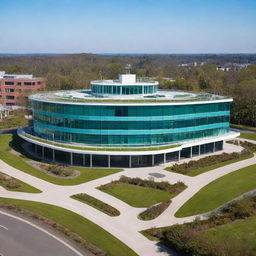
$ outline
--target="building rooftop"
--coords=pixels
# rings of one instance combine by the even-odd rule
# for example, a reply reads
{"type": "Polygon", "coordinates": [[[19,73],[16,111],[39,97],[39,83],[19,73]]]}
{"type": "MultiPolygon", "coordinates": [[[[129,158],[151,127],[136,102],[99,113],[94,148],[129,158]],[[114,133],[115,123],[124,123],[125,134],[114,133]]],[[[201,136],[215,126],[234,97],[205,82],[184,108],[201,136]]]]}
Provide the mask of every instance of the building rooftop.
{"type": "Polygon", "coordinates": [[[0,71],[0,79],[33,79],[37,78],[32,76],[34,75],[30,74],[8,74],[4,71],[0,71]]]}
{"type": "Polygon", "coordinates": [[[91,82],[92,90],[82,90],[62,91],[43,93],[31,95],[30,99],[39,101],[58,102],[72,104],[81,104],[85,103],[98,104],[109,104],[113,103],[122,104],[149,104],[156,103],[160,104],[162,103],[166,104],[183,103],[202,101],[217,101],[223,100],[227,101],[227,97],[217,95],[201,93],[200,94],[189,92],[166,90],[158,90],[158,81],[148,81],[137,79],[135,74],[120,74],[118,80],[100,80],[91,82]]]}
{"type": "Polygon", "coordinates": [[[149,95],[109,95],[102,97],[98,97],[92,94],[91,90],[74,90],[72,91],[62,91],[34,94],[30,96],[30,99],[35,100],[41,101],[56,102],[79,104],[84,103],[102,103],[106,104],[117,103],[166,103],[194,102],[203,101],[213,101],[228,100],[232,101],[232,99],[227,97],[217,95],[209,94],[199,94],[179,91],[165,90],[159,90],[156,94],[148,96],[149,95]]]}

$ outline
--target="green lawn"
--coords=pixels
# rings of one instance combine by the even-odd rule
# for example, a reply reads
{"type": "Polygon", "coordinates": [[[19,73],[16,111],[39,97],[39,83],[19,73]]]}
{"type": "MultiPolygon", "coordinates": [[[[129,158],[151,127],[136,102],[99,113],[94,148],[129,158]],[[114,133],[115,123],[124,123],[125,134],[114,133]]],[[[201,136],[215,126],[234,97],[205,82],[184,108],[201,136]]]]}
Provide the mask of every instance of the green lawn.
{"type": "Polygon", "coordinates": [[[231,124],[231,128],[245,129],[249,130],[256,131],[256,127],[247,126],[245,125],[231,124]]]}
{"type": "Polygon", "coordinates": [[[234,163],[240,161],[253,157],[253,156],[252,152],[250,155],[231,160],[219,163],[209,166],[203,168],[199,168],[194,170],[189,171],[187,174],[184,175],[192,176],[196,176],[203,173],[213,170],[220,167],[234,163]]]}
{"type": "MultiPolygon", "coordinates": [[[[221,241],[225,241],[226,239],[233,240],[233,241],[238,243],[239,244],[246,244],[247,249],[256,253],[256,221],[256,216],[254,216],[244,220],[240,220],[211,229],[204,231],[204,233],[205,233],[214,239],[220,240],[221,241]]],[[[254,255],[256,254],[251,254],[254,255]]]]}
{"type": "Polygon", "coordinates": [[[75,233],[76,233],[99,248],[107,252],[107,255],[118,256],[132,256],[137,254],[119,240],[103,229],[99,226],[73,212],[60,207],[50,205],[42,203],[29,201],[12,199],[0,198],[0,203],[5,203],[11,205],[15,205],[26,209],[56,222],[62,225],[70,230],[75,233]]]}
{"type": "Polygon", "coordinates": [[[115,173],[119,172],[123,169],[99,168],[86,168],[82,167],[76,168],[80,173],[78,177],[67,179],[69,178],[60,178],[49,175],[33,167],[26,162],[27,158],[25,156],[24,158],[8,152],[9,144],[12,140],[12,135],[8,134],[4,135],[0,135],[1,144],[0,145],[0,159],[4,161],[11,166],[29,174],[39,178],[55,184],[62,185],[75,185],[90,181],[99,178],[115,173]]]}
{"type": "Polygon", "coordinates": [[[241,132],[240,134],[240,138],[248,139],[251,140],[255,140],[256,142],[256,133],[251,133],[241,132]]]}
{"type": "Polygon", "coordinates": [[[102,201],[87,194],[83,193],[79,194],[77,194],[70,197],[72,198],[79,201],[89,205],[109,215],[110,216],[119,216],[120,214],[120,212],[115,208],[107,204],[102,201]]]}
{"type": "Polygon", "coordinates": [[[14,114],[9,116],[9,117],[4,119],[1,121],[0,122],[0,130],[3,129],[15,128],[23,126],[27,126],[28,125],[28,121],[26,120],[24,116],[27,113],[20,111],[22,112],[18,111],[20,112],[15,112],[14,114]]]}
{"type": "Polygon", "coordinates": [[[111,195],[116,197],[121,200],[134,207],[149,207],[157,203],[168,200],[173,196],[172,194],[166,191],[138,186],[129,184],[116,184],[111,187],[103,191],[111,195]]]}
{"type": "Polygon", "coordinates": [[[177,217],[184,217],[198,214],[208,212],[237,197],[244,193],[256,188],[256,165],[252,165],[226,175],[212,182],[203,188],[199,191],[180,208],[175,215],[177,217]]]}
{"type": "MultiPolygon", "coordinates": [[[[30,186],[30,185],[19,180],[12,177],[11,178],[15,183],[19,185],[19,187],[11,187],[7,186],[7,185],[1,178],[0,176],[0,186],[3,186],[6,190],[13,191],[21,192],[34,193],[40,193],[42,192],[38,189],[32,186],[30,186]]],[[[1,172],[0,175],[1,177],[1,172]]]]}

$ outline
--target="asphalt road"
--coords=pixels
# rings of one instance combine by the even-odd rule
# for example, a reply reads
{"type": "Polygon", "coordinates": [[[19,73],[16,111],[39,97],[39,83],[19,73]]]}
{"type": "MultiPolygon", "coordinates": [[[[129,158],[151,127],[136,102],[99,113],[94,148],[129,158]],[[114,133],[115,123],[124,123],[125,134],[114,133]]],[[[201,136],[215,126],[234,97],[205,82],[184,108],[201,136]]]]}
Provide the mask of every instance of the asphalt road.
{"type": "Polygon", "coordinates": [[[77,256],[86,255],[74,251],[64,244],[59,241],[48,234],[18,219],[0,213],[0,255],[3,256],[77,256]]]}

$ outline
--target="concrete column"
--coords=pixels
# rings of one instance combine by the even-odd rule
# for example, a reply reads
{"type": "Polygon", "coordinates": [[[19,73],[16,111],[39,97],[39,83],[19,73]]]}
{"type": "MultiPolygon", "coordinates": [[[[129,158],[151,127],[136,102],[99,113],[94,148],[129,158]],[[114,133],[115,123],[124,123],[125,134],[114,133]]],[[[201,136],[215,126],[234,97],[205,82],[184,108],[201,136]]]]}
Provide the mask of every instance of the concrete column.
{"type": "Polygon", "coordinates": [[[164,165],[166,162],[166,153],[164,153],[164,165]]]}
{"type": "Polygon", "coordinates": [[[85,154],[83,154],[83,166],[85,166],[85,154]]]}
{"type": "Polygon", "coordinates": [[[190,149],[190,157],[191,159],[193,155],[192,152],[192,146],[190,149]]]}
{"type": "Polygon", "coordinates": [[[217,142],[213,142],[213,152],[215,152],[215,143],[217,142]]]}
{"type": "Polygon", "coordinates": [[[154,166],[154,155],[152,155],[152,166],[154,166]]]}
{"type": "Polygon", "coordinates": [[[44,159],[44,147],[42,145],[42,159],[44,159]]]}
{"type": "Polygon", "coordinates": [[[129,168],[131,168],[131,155],[129,155],[129,168]]]}
{"type": "Polygon", "coordinates": [[[53,155],[52,156],[53,160],[52,160],[54,163],[55,159],[55,150],[53,148],[53,155]]]}
{"type": "Polygon", "coordinates": [[[200,144],[199,146],[199,152],[198,150],[199,157],[201,153],[200,150],[200,144]]]}
{"type": "Polygon", "coordinates": [[[74,153],[70,152],[70,164],[72,167],[73,163],[73,154],[74,153]]]}
{"type": "Polygon", "coordinates": [[[180,161],[180,159],[181,151],[178,151],[178,161],[180,161]]]}
{"type": "Polygon", "coordinates": [[[109,156],[108,154],[108,168],[110,168],[111,164],[110,154],[109,156]]]}
{"type": "Polygon", "coordinates": [[[90,166],[92,169],[92,154],[90,154],[90,166]]]}

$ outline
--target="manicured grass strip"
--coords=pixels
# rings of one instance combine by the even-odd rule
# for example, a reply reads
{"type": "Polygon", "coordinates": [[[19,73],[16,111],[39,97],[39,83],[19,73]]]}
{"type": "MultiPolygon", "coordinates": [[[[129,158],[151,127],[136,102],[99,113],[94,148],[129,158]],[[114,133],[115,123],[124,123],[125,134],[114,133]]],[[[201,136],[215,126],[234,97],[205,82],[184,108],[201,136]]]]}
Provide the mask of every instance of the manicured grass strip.
{"type": "Polygon", "coordinates": [[[231,124],[231,128],[245,129],[248,130],[256,131],[256,127],[247,126],[245,125],[231,124]]]}
{"type": "MultiPolygon", "coordinates": [[[[255,216],[242,220],[241,220],[229,223],[212,229],[209,229],[205,232],[210,235],[214,237],[223,240],[228,236],[233,238],[231,239],[236,239],[236,238],[240,239],[245,236],[246,236],[250,233],[251,235],[252,233],[255,238],[255,242],[256,240],[256,231],[255,233],[256,227],[256,216],[255,216]]],[[[256,247],[256,242],[255,245],[256,247]]]]}
{"type": "Polygon", "coordinates": [[[180,146],[180,144],[168,145],[163,146],[143,147],[121,147],[117,148],[109,147],[102,148],[104,147],[86,147],[69,145],[62,143],[54,142],[34,136],[28,134],[22,133],[22,135],[28,138],[30,138],[37,141],[51,145],[52,145],[65,148],[82,150],[101,151],[148,151],[163,150],[178,147],[180,146]]]}
{"type": "Polygon", "coordinates": [[[174,164],[173,166],[167,167],[166,166],[165,170],[178,173],[185,175],[191,176],[195,176],[223,166],[243,160],[253,157],[253,155],[252,151],[249,147],[248,149],[244,149],[241,153],[238,153],[234,152],[229,154],[225,153],[219,154],[220,155],[215,155],[207,156],[198,160],[190,160],[189,162],[178,164],[174,164]]]}
{"type": "Polygon", "coordinates": [[[22,182],[22,181],[9,176],[9,175],[7,176],[4,174],[0,172],[0,186],[3,186],[6,190],[13,191],[31,193],[39,193],[43,192],[34,187],[29,185],[29,184],[22,182]]]}
{"type": "Polygon", "coordinates": [[[149,188],[139,186],[128,184],[115,184],[115,185],[103,190],[105,192],[111,195],[116,197],[121,200],[134,207],[149,207],[160,202],[168,200],[173,196],[170,192],[149,188]]]}
{"type": "Polygon", "coordinates": [[[177,217],[183,217],[190,216],[210,211],[239,196],[246,192],[256,188],[256,165],[251,165],[226,175],[212,182],[203,188],[199,191],[180,208],[175,215],[177,217]]]}
{"type": "Polygon", "coordinates": [[[58,223],[69,229],[71,231],[79,235],[83,238],[90,242],[107,253],[107,255],[118,256],[135,255],[137,254],[119,240],[103,229],[99,226],[95,224],[87,219],[73,212],[60,207],[54,206],[47,204],[36,202],[21,200],[12,199],[0,198],[0,203],[4,203],[24,208],[30,211],[45,217],[58,223]]]}
{"type": "Polygon", "coordinates": [[[75,168],[81,173],[78,177],[67,179],[66,177],[65,179],[51,176],[33,167],[26,162],[26,158],[22,158],[7,151],[10,147],[9,148],[9,144],[12,140],[12,135],[8,134],[4,135],[0,135],[1,144],[0,145],[0,159],[4,161],[11,166],[36,177],[58,185],[75,185],[90,181],[96,179],[112,174],[122,171],[122,169],[115,169],[107,168],[109,169],[99,168],[87,168],[83,167],[75,168]]]}
{"type": "Polygon", "coordinates": [[[105,213],[110,216],[116,216],[120,215],[120,212],[115,208],[87,194],[81,193],[82,194],[77,194],[70,197],[72,198],[87,204],[105,213]]]}
{"type": "Polygon", "coordinates": [[[171,202],[171,200],[167,201],[165,201],[151,207],[147,209],[138,215],[139,219],[146,220],[151,220],[156,218],[167,209],[171,202]]]}
{"type": "Polygon", "coordinates": [[[193,170],[186,174],[186,175],[191,176],[196,176],[203,173],[213,170],[220,167],[224,167],[223,166],[238,162],[253,157],[253,155],[252,153],[247,156],[244,156],[237,159],[231,160],[216,164],[206,167],[202,168],[200,168],[193,170]]]}
{"type": "Polygon", "coordinates": [[[240,138],[248,139],[251,140],[255,140],[256,142],[256,133],[251,133],[241,132],[240,134],[240,138]]]}
{"type": "Polygon", "coordinates": [[[209,229],[203,232],[203,233],[207,234],[211,238],[216,239],[220,241],[224,241],[228,239],[233,241],[235,245],[235,243],[242,244],[246,243],[246,246],[249,251],[253,251],[256,252],[256,231],[255,233],[256,227],[256,216],[255,216],[242,220],[241,220],[230,223],[211,229],[209,229]],[[247,241],[249,240],[250,242],[247,241]]]}

